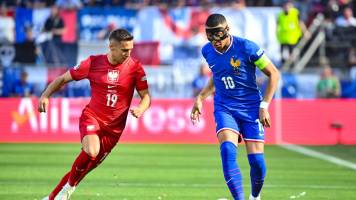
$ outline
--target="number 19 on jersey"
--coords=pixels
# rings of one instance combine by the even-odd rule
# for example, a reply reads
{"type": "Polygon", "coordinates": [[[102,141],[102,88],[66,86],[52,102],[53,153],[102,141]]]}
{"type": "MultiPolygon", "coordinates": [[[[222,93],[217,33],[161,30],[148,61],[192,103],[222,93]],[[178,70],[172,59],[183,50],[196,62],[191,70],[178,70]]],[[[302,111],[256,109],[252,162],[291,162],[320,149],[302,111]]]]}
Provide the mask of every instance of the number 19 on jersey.
{"type": "Polygon", "coordinates": [[[106,97],[107,97],[107,101],[106,105],[111,107],[115,107],[115,106],[117,102],[118,98],[116,94],[107,94],[106,97]]]}

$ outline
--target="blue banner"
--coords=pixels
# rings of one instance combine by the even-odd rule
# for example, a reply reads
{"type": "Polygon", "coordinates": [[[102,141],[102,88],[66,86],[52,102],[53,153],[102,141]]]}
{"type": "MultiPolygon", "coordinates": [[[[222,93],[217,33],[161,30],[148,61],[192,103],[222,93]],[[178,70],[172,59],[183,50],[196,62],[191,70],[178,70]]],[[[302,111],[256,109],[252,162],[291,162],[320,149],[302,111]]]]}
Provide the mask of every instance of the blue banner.
{"type": "Polygon", "coordinates": [[[32,17],[32,9],[22,8],[18,7],[20,8],[16,8],[15,23],[16,37],[15,41],[18,42],[24,42],[26,38],[26,28],[32,28],[33,24],[32,17]]]}
{"type": "Polygon", "coordinates": [[[78,22],[80,33],[80,39],[85,41],[102,40],[107,38],[109,32],[114,29],[119,28],[124,28],[131,32],[132,32],[134,27],[136,23],[137,10],[126,9],[122,8],[84,8],[78,11],[78,22]]]}

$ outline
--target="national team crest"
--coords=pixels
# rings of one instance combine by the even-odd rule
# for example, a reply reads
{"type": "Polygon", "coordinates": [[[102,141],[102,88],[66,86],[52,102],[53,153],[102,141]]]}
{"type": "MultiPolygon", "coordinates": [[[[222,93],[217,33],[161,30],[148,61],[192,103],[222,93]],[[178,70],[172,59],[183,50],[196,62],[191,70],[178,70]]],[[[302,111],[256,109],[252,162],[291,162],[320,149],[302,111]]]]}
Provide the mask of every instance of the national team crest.
{"type": "Polygon", "coordinates": [[[114,83],[118,81],[119,77],[119,71],[117,70],[110,70],[109,68],[107,76],[107,80],[112,83],[114,83]]]}
{"type": "Polygon", "coordinates": [[[239,68],[241,64],[241,61],[237,58],[235,57],[237,56],[232,56],[230,59],[230,64],[232,67],[234,71],[234,73],[239,74],[239,68]]]}

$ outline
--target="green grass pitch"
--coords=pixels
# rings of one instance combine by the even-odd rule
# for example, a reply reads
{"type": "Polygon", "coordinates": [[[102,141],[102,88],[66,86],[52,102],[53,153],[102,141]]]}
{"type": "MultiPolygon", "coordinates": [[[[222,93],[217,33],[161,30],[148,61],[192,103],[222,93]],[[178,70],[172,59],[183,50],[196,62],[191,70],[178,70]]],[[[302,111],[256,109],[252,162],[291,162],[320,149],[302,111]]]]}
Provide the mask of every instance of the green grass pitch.
{"type": "MultiPolygon", "coordinates": [[[[196,145],[118,144],[102,165],[90,173],[81,183],[72,197],[73,200],[163,200],[215,200],[223,198],[232,200],[223,179],[219,154],[219,149],[217,145],[196,145]]],[[[349,200],[356,199],[356,171],[324,161],[309,157],[275,146],[266,146],[267,174],[262,196],[263,200],[286,200],[290,199],[307,200],[343,200],[349,200]]],[[[40,200],[50,192],[64,174],[71,166],[80,149],[79,144],[0,144],[0,200],[40,200]]],[[[248,163],[244,146],[239,146],[238,160],[243,174],[246,199],[250,192],[248,163]]],[[[335,155],[341,155],[344,147],[340,146],[319,149],[335,155]]],[[[347,147],[348,152],[356,152],[354,147],[347,147]]],[[[355,154],[351,156],[343,156],[350,159],[355,158],[355,154]]]]}

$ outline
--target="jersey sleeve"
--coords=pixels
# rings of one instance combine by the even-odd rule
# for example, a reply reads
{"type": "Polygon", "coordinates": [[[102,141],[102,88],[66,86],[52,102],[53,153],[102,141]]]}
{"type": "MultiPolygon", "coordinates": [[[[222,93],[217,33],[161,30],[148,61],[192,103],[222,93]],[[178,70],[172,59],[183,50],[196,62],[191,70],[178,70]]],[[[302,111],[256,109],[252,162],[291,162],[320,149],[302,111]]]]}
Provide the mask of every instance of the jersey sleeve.
{"type": "Polygon", "coordinates": [[[143,68],[141,63],[136,64],[138,65],[138,69],[136,75],[135,83],[136,87],[136,88],[138,91],[148,89],[148,86],[146,74],[143,68]]]}
{"type": "Polygon", "coordinates": [[[91,64],[91,57],[90,57],[85,60],[81,62],[77,65],[70,69],[70,73],[73,79],[77,81],[83,79],[88,77],[86,76],[88,76],[91,64]]]}
{"type": "Polygon", "coordinates": [[[206,58],[206,53],[207,45],[206,45],[202,47],[201,52],[201,53],[205,60],[206,58]]]}
{"type": "Polygon", "coordinates": [[[249,43],[247,45],[248,52],[249,54],[249,60],[261,70],[265,68],[271,61],[270,60],[265,54],[264,50],[258,46],[258,45],[251,41],[249,41],[249,43]]]}

